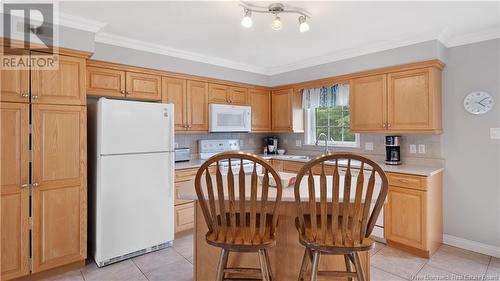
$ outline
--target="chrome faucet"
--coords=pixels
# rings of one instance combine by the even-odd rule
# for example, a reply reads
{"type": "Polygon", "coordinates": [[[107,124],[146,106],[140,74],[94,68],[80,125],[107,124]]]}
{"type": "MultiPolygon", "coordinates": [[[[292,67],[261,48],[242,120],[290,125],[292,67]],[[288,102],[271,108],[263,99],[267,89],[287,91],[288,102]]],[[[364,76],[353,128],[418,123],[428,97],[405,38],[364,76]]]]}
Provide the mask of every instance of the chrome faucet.
{"type": "Polygon", "coordinates": [[[317,136],[316,140],[316,144],[314,145],[318,146],[319,142],[321,137],[324,137],[325,144],[325,148],[324,153],[327,154],[329,153],[328,146],[328,137],[325,133],[321,133],[317,136]]]}

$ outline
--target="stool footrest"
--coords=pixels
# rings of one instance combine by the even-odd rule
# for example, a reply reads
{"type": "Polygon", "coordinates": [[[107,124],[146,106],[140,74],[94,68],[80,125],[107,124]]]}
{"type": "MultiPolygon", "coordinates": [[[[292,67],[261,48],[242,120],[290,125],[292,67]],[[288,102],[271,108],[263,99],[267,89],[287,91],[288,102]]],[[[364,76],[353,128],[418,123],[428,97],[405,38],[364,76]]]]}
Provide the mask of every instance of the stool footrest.
{"type": "Polygon", "coordinates": [[[318,276],[322,276],[337,277],[357,277],[357,273],[355,272],[337,271],[318,271],[318,276]]]}

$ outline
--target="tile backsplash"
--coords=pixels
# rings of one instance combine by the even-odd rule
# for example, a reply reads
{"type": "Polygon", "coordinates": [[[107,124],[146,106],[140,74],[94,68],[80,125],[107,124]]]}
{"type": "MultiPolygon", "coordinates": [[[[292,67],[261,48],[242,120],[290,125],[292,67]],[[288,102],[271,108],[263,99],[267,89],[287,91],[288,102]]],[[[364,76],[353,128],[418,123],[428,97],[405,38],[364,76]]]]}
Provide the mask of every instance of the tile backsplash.
{"type": "MultiPolygon", "coordinates": [[[[402,158],[408,157],[415,158],[434,158],[441,159],[441,135],[402,135],[401,152],[402,158]],[[417,153],[410,153],[410,144],[415,144],[417,148],[417,153]],[[418,153],[418,145],[425,145],[425,153],[418,153]]],[[[360,148],[338,147],[328,148],[334,151],[344,151],[370,155],[385,155],[385,147],[384,138],[387,134],[360,134],[360,148]],[[369,150],[365,149],[367,143],[373,143],[373,150],[369,150]]],[[[320,152],[325,148],[322,146],[308,145],[304,145],[304,134],[300,133],[284,133],[278,134],[280,141],[280,147],[292,152],[296,153],[296,151],[304,151],[305,154],[311,154],[316,152],[320,152]],[[297,141],[300,141],[301,145],[297,146],[297,141]]]]}
{"type": "MultiPolygon", "coordinates": [[[[277,135],[279,138],[279,147],[285,149],[294,154],[305,154],[312,155],[320,152],[325,148],[312,145],[304,145],[304,134],[300,133],[199,133],[190,133],[186,134],[175,134],[175,142],[178,147],[187,147],[191,149],[192,159],[198,158],[198,140],[205,139],[240,139],[241,150],[262,154],[263,137],[277,135]],[[299,140],[301,145],[296,146],[299,140]]],[[[431,158],[442,159],[441,148],[441,135],[402,135],[401,154],[403,158],[431,158]],[[417,148],[417,153],[410,153],[410,144],[415,144],[417,148]],[[425,145],[425,153],[418,153],[418,145],[425,145]]],[[[360,134],[360,148],[334,147],[332,151],[345,151],[369,155],[385,156],[384,136],[387,134],[360,134]],[[367,143],[373,143],[373,150],[365,150],[367,143]]]]}

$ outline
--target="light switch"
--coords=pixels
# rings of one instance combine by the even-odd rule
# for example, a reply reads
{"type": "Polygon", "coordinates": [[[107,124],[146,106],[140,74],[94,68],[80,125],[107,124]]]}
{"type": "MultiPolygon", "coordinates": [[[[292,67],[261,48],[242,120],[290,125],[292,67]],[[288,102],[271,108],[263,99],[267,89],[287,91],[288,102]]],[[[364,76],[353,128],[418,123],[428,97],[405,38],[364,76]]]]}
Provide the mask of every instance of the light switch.
{"type": "Polygon", "coordinates": [[[299,147],[302,145],[301,142],[301,140],[299,139],[297,140],[296,141],[296,146],[299,147]]]}
{"type": "Polygon", "coordinates": [[[372,151],[374,148],[373,142],[366,142],[365,145],[365,150],[367,150],[372,151]]]}
{"type": "Polygon", "coordinates": [[[418,153],[420,154],[424,154],[426,149],[425,146],[425,144],[419,144],[418,147],[418,153]]]}
{"type": "Polygon", "coordinates": [[[500,128],[490,128],[490,138],[493,139],[500,139],[500,128]]]}
{"type": "Polygon", "coordinates": [[[410,147],[410,153],[413,154],[417,153],[417,149],[415,144],[410,144],[409,149],[410,147]]]}

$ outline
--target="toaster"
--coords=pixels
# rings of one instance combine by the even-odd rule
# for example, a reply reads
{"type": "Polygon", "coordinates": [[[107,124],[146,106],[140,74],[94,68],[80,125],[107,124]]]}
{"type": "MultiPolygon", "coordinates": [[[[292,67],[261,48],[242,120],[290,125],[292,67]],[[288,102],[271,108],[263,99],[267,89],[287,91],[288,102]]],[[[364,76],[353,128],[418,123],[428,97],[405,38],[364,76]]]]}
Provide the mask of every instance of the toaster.
{"type": "Polygon", "coordinates": [[[191,156],[190,149],[191,148],[176,148],[174,153],[175,157],[175,162],[190,161],[191,156]]]}

